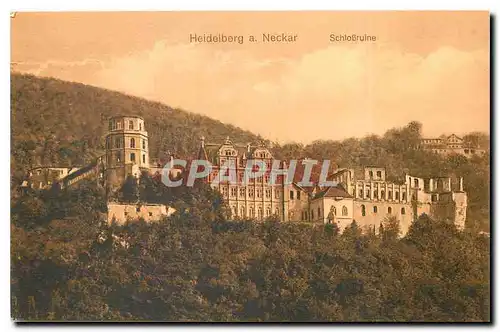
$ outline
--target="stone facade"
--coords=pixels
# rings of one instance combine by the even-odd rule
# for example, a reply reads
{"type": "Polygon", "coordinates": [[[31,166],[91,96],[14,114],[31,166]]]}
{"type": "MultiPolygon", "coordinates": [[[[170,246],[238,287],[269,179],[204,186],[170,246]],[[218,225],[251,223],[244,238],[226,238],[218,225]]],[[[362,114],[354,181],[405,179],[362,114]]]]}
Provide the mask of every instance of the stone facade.
{"type": "Polygon", "coordinates": [[[161,220],[163,217],[167,217],[174,213],[176,209],[159,204],[127,204],[116,202],[108,202],[107,206],[108,212],[107,221],[110,225],[113,221],[120,225],[124,224],[128,221],[135,221],[142,219],[148,222],[161,220]]]}

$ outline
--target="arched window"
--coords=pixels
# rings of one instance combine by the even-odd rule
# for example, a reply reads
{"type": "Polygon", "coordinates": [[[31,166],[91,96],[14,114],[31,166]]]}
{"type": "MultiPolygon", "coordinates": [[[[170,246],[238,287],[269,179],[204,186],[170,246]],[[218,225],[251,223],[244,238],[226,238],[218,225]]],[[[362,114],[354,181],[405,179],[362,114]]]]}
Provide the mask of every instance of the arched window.
{"type": "Polygon", "coordinates": [[[135,140],[136,139],[132,138],[130,140],[130,146],[131,148],[135,148],[135,140]]]}
{"type": "Polygon", "coordinates": [[[392,191],[389,191],[388,194],[388,199],[392,199],[392,191]]]}
{"type": "Polygon", "coordinates": [[[398,200],[399,200],[399,192],[397,192],[399,191],[395,192],[395,199],[398,200]]]}
{"type": "Polygon", "coordinates": [[[129,122],[129,129],[132,130],[134,129],[133,121],[131,119],[129,122]]]}
{"type": "Polygon", "coordinates": [[[347,216],[348,214],[348,210],[346,206],[343,206],[342,209],[342,214],[343,216],[347,216]]]}
{"type": "Polygon", "coordinates": [[[362,216],[366,216],[366,210],[365,205],[361,205],[361,210],[362,216]]]}
{"type": "Polygon", "coordinates": [[[392,212],[392,207],[388,207],[388,214],[391,214],[392,212]]]}
{"type": "Polygon", "coordinates": [[[254,208],[252,207],[250,207],[249,211],[251,219],[252,218],[254,217],[254,208]]]}
{"type": "Polygon", "coordinates": [[[143,139],[142,142],[142,148],[145,149],[146,149],[146,140],[143,139]]]}
{"type": "Polygon", "coordinates": [[[404,215],[405,215],[405,209],[403,206],[401,209],[401,214],[404,215]]]}
{"type": "Polygon", "coordinates": [[[385,199],[385,191],[383,190],[381,190],[381,199],[385,199]]]}
{"type": "Polygon", "coordinates": [[[272,208],[268,207],[266,209],[266,217],[272,216],[271,215],[271,209],[272,208]]]}
{"type": "Polygon", "coordinates": [[[232,217],[236,217],[238,216],[237,211],[237,210],[236,206],[233,206],[232,209],[232,217]]]}
{"type": "Polygon", "coordinates": [[[367,189],[366,192],[366,198],[370,198],[370,189],[367,189]]]}
{"type": "Polygon", "coordinates": [[[135,162],[135,153],[131,153],[130,156],[130,160],[131,162],[135,162]]]}
{"type": "Polygon", "coordinates": [[[278,216],[280,215],[279,210],[279,208],[276,208],[275,211],[275,215],[278,216]]]}
{"type": "Polygon", "coordinates": [[[405,201],[406,199],[406,192],[403,192],[402,195],[402,200],[405,201]]]}
{"type": "Polygon", "coordinates": [[[244,218],[245,216],[245,209],[244,207],[240,207],[240,217],[244,218]]]}
{"type": "Polygon", "coordinates": [[[376,213],[378,212],[378,210],[377,206],[374,206],[373,208],[373,212],[376,213]]]}
{"type": "Polygon", "coordinates": [[[261,219],[263,218],[263,212],[262,207],[259,207],[258,210],[258,218],[261,219]]]}

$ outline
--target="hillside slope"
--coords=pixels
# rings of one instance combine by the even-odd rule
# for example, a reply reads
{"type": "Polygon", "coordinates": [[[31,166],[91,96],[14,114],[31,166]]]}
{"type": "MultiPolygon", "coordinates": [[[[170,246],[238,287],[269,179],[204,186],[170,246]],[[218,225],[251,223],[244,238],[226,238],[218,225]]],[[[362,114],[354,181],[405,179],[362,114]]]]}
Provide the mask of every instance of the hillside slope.
{"type": "Polygon", "coordinates": [[[78,83],[67,82],[50,78],[42,78],[29,75],[11,74],[12,149],[13,161],[12,170],[16,171],[41,164],[84,164],[97,154],[103,151],[104,136],[107,128],[107,120],[111,115],[130,114],[144,116],[150,139],[150,154],[152,158],[161,158],[168,150],[180,157],[189,157],[196,154],[199,144],[199,139],[203,134],[209,141],[219,141],[228,135],[236,141],[251,142],[261,138],[249,132],[207,117],[172,108],[166,105],[119,93],[78,83]]]}

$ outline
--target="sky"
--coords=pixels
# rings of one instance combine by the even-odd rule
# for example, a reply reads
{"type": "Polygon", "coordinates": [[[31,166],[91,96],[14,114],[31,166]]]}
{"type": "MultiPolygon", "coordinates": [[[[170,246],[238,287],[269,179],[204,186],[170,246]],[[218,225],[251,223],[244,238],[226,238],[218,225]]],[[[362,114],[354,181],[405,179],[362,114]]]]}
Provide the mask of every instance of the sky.
{"type": "Polygon", "coordinates": [[[429,137],[452,133],[462,134],[473,131],[489,132],[490,119],[489,92],[489,12],[392,12],[168,12],[34,13],[18,12],[11,20],[11,61],[16,71],[93,85],[157,101],[235,125],[281,143],[293,141],[306,144],[319,139],[339,139],[383,133],[392,127],[401,127],[414,120],[422,122],[424,136],[429,137]],[[244,43],[195,43],[190,41],[190,34],[220,34],[245,37],[244,43]],[[330,34],[365,35],[376,36],[376,41],[364,42],[330,41],[330,34]],[[297,35],[296,42],[267,43],[262,41],[262,33],[297,35]],[[250,34],[257,38],[257,42],[248,42],[250,34]]]}

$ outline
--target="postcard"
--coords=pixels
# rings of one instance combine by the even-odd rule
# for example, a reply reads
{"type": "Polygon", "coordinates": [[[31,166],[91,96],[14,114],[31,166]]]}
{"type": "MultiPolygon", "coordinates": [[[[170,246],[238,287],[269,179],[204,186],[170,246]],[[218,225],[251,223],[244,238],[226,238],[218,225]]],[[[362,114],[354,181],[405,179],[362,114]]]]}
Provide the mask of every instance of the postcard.
{"type": "Polygon", "coordinates": [[[11,14],[11,222],[11,318],[16,322],[330,322],[335,323],[490,322],[490,14],[485,11],[376,11],[178,12],[17,12],[11,14]]]}

